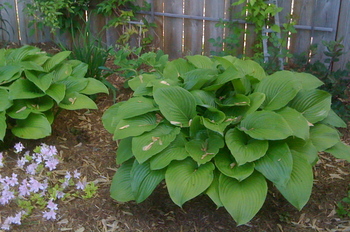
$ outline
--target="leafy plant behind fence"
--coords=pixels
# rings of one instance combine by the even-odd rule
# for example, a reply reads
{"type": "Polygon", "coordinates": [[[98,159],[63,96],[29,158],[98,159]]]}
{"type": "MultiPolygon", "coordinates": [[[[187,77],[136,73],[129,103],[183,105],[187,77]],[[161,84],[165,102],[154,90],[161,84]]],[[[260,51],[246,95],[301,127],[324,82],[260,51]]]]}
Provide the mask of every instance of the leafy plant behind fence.
{"type": "Polygon", "coordinates": [[[0,141],[3,141],[7,130],[11,130],[14,135],[21,138],[30,139],[36,139],[45,137],[51,134],[51,128],[57,108],[70,110],[85,109],[97,109],[96,104],[87,95],[99,93],[108,93],[106,87],[99,81],[93,78],[85,78],[87,70],[87,65],[77,60],[65,60],[72,53],[68,51],[61,52],[51,57],[37,48],[29,46],[24,46],[17,49],[0,49],[0,141]]]}
{"type": "Polygon", "coordinates": [[[267,181],[272,182],[287,200],[298,209],[302,209],[310,198],[313,182],[312,166],[316,163],[320,151],[331,152],[335,157],[350,160],[350,147],[340,141],[339,134],[335,127],[346,127],[345,123],[331,110],[331,96],[328,92],[318,89],[323,83],[312,74],[280,71],[267,76],[261,66],[250,60],[241,60],[231,56],[211,58],[197,55],[175,60],[167,63],[161,74],[140,74],[127,82],[134,93],[133,97],[127,101],[119,102],[108,109],[103,116],[103,124],[116,140],[120,140],[116,160],[120,166],[112,180],[111,196],[118,201],[131,201],[142,202],[149,196],[160,182],[164,179],[170,196],[174,203],[181,207],[184,203],[201,194],[207,194],[218,207],[224,206],[239,225],[249,222],[263,205],[268,189],[267,181]]]}

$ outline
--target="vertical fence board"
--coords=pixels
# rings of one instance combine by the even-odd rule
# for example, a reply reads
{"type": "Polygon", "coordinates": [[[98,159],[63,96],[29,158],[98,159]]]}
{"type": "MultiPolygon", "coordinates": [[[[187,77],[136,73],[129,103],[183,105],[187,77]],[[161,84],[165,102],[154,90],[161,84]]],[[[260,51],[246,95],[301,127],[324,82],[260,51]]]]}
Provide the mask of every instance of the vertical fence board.
{"type": "Polygon", "coordinates": [[[316,31],[314,33],[313,44],[317,44],[318,46],[317,52],[312,61],[318,60],[323,61],[327,57],[323,54],[326,48],[322,43],[322,41],[334,41],[336,38],[336,29],[338,22],[339,9],[340,5],[340,0],[318,0],[314,8],[317,9],[314,13],[314,18],[315,20],[314,25],[320,27],[332,28],[333,30],[332,32],[328,32],[316,31]]]}
{"type": "Polygon", "coordinates": [[[19,43],[18,23],[16,18],[17,16],[15,2],[14,0],[0,0],[0,2],[6,10],[1,10],[1,16],[4,21],[2,25],[0,25],[0,29],[1,28],[5,30],[0,30],[0,41],[4,41],[8,42],[9,41],[17,43],[19,43]],[[4,5],[4,3],[8,3],[13,7],[9,7],[6,5],[4,5]]]}
{"type": "Polygon", "coordinates": [[[344,50],[345,54],[340,58],[342,59],[333,66],[334,70],[340,69],[344,69],[346,65],[350,60],[350,25],[350,13],[349,15],[350,9],[350,2],[345,0],[341,1],[340,12],[339,21],[337,31],[338,31],[336,40],[340,40],[343,39],[344,50]]]}
{"type": "MultiPolygon", "coordinates": [[[[154,19],[154,23],[156,24],[156,28],[154,30],[154,47],[157,48],[164,50],[165,50],[164,43],[164,17],[162,16],[155,16],[154,19]]],[[[154,11],[164,13],[164,0],[153,0],[154,7],[154,11]]]]}
{"type": "MultiPolygon", "coordinates": [[[[292,1],[290,0],[278,0],[277,2],[278,6],[283,8],[281,12],[279,13],[280,25],[283,30],[283,24],[286,23],[290,23],[291,13],[291,7],[292,1]]],[[[284,32],[281,33],[281,38],[284,42],[285,44],[281,47],[282,51],[283,49],[287,49],[288,43],[288,37],[291,36],[284,32]]]]}
{"type": "MultiPolygon", "coordinates": [[[[168,54],[169,54],[169,58],[172,59],[177,58],[182,56],[182,42],[183,36],[182,38],[183,26],[183,19],[181,18],[175,18],[165,17],[164,20],[164,52],[168,54]]],[[[172,1],[165,1],[164,4],[164,9],[166,13],[170,13],[183,14],[183,1],[181,0],[174,0],[172,1]]]]}
{"type": "MultiPolygon", "coordinates": [[[[294,10],[294,17],[296,18],[296,22],[298,25],[302,25],[313,26],[313,11],[318,9],[314,9],[314,4],[315,0],[305,0],[301,1],[295,1],[294,10]]],[[[312,35],[312,31],[310,30],[298,30],[297,34],[292,35],[291,42],[291,52],[294,53],[299,53],[306,52],[309,50],[311,37],[312,35]]]]}
{"type": "MultiPolygon", "coordinates": [[[[188,19],[184,19],[184,50],[185,54],[191,54],[193,55],[198,54],[202,54],[202,47],[203,25],[203,20],[188,19]]],[[[184,9],[185,11],[185,15],[199,16],[203,16],[204,6],[204,0],[193,0],[191,1],[185,1],[184,9]]]]}
{"type": "MultiPolygon", "coordinates": [[[[236,51],[232,54],[231,55],[237,56],[241,56],[243,55],[244,45],[244,30],[245,24],[243,23],[237,23],[239,22],[232,24],[232,26],[227,30],[228,35],[232,34],[233,38],[237,38],[237,43],[233,46],[237,47],[235,49],[236,51]],[[237,32],[241,31],[240,32],[240,33],[237,32]]],[[[229,13],[229,19],[231,20],[235,20],[240,19],[244,16],[241,15],[243,7],[243,4],[236,6],[232,6],[232,7],[229,13]]],[[[233,0],[230,1],[231,5],[235,2],[237,1],[233,0]]],[[[228,50],[233,49],[227,47],[228,50]]]]}
{"type": "MultiPolygon", "coordinates": [[[[213,46],[209,41],[210,38],[216,39],[219,37],[223,38],[223,28],[217,27],[216,26],[216,22],[209,21],[205,21],[204,38],[205,39],[204,44],[204,54],[206,55],[210,55],[210,52],[221,52],[223,48],[213,46]]],[[[225,0],[220,0],[214,1],[210,0],[206,0],[205,3],[205,9],[206,7],[205,15],[206,17],[219,18],[224,18],[225,6],[225,0]]]]}

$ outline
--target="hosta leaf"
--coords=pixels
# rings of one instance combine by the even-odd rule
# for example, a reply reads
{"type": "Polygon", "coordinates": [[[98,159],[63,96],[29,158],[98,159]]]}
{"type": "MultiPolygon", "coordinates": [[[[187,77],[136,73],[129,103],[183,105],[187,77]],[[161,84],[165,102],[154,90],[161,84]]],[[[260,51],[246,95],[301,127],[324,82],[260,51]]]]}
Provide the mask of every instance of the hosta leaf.
{"type": "Polygon", "coordinates": [[[245,163],[244,165],[238,166],[237,163],[231,154],[228,153],[223,151],[220,151],[218,155],[214,157],[216,167],[218,168],[220,172],[229,177],[235,178],[239,181],[241,181],[245,179],[251,175],[254,171],[254,163],[245,163]]]}
{"type": "Polygon", "coordinates": [[[13,80],[14,77],[18,78],[21,76],[19,75],[21,72],[21,67],[17,65],[5,65],[7,66],[0,67],[0,83],[5,82],[10,82],[8,81],[13,80]]]}
{"type": "Polygon", "coordinates": [[[128,137],[130,138],[121,139],[118,145],[118,149],[116,155],[116,162],[117,164],[121,164],[127,161],[133,157],[132,148],[132,137],[128,137]]]}
{"type": "Polygon", "coordinates": [[[214,171],[214,178],[211,184],[207,190],[206,193],[212,200],[217,206],[218,207],[222,207],[223,205],[220,199],[219,190],[219,182],[220,172],[216,171],[214,171]]]}
{"type": "Polygon", "coordinates": [[[27,106],[27,102],[28,100],[21,99],[19,100],[14,100],[13,102],[13,106],[6,111],[8,112],[6,112],[9,117],[16,119],[23,119],[27,118],[32,111],[32,109],[27,106]]]}
{"type": "Polygon", "coordinates": [[[340,139],[338,131],[326,125],[322,124],[318,124],[310,128],[310,137],[312,142],[315,146],[319,152],[323,151],[333,146],[338,143],[340,139]]]}
{"type": "Polygon", "coordinates": [[[76,78],[78,77],[69,76],[69,77],[58,82],[55,83],[60,84],[64,84],[66,87],[66,92],[68,93],[79,92],[83,90],[87,85],[88,84],[88,80],[84,78],[76,78]]]}
{"type": "Polygon", "coordinates": [[[145,133],[139,136],[133,138],[132,145],[132,150],[134,155],[140,164],[142,163],[163,150],[168,147],[170,143],[174,141],[176,137],[180,132],[180,128],[172,126],[165,124],[160,124],[153,130],[145,133]]]}
{"type": "Polygon", "coordinates": [[[40,66],[42,66],[50,57],[47,56],[45,52],[43,52],[36,54],[28,55],[23,59],[21,60],[24,61],[31,61],[35,63],[40,66]]]}
{"type": "Polygon", "coordinates": [[[306,158],[311,165],[317,164],[316,163],[318,159],[318,152],[316,148],[313,144],[310,139],[306,141],[305,141],[301,139],[294,138],[290,138],[286,140],[290,149],[291,150],[295,151],[305,156],[303,157],[306,158]]]}
{"type": "Polygon", "coordinates": [[[209,57],[200,55],[195,55],[193,56],[186,56],[186,59],[196,67],[200,69],[205,69],[212,68],[213,64],[213,62],[209,57]]]}
{"type": "Polygon", "coordinates": [[[248,136],[244,133],[235,128],[231,129],[226,133],[225,138],[226,143],[231,152],[232,155],[236,160],[239,166],[249,162],[255,161],[265,155],[268,148],[268,141],[264,140],[259,140],[253,139],[248,136]]]}
{"type": "Polygon", "coordinates": [[[308,122],[304,116],[302,114],[295,110],[289,107],[286,107],[276,112],[284,118],[293,132],[293,135],[299,138],[306,140],[309,138],[309,126],[308,122]]]}
{"type": "Polygon", "coordinates": [[[243,76],[244,76],[242,72],[237,70],[235,67],[231,66],[232,67],[228,67],[223,73],[217,75],[217,77],[214,81],[213,83],[212,83],[208,86],[203,88],[204,90],[209,91],[214,91],[220,88],[225,84],[230,81],[237,79],[243,78],[243,76]]]}
{"type": "Polygon", "coordinates": [[[164,116],[170,123],[175,125],[184,127],[188,127],[190,120],[196,116],[196,101],[194,97],[191,93],[184,89],[179,87],[171,87],[167,88],[161,88],[157,89],[154,93],[154,98],[155,102],[159,105],[159,109],[164,116]]]}
{"type": "Polygon", "coordinates": [[[216,123],[220,123],[225,121],[226,117],[225,113],[221,111],[214,107],[208,106],[207,106],[203,116],[211,121],[211,122],[216,123]]]}
{"type": "Polygon", "coordinates": [[[120,116],[124,119],[130,118],[141,115],[158,110],[158,109],[153,99],[142,97],[133,97],[120,106],[119,113],[123,115],[120,116]]]}
{"type": "Polygon", "coordinates": [[[326,150],[325,151],[332,154],[335,157],[339,159],[343,159],[349,162],[350,162],[350,146],[341,142],[339,142],[332,147],[326,150]]]}
{"type": "Polygon", "coordinates": [[[11,99],[29,99],[34,98],[41,97],[45,95],[45,93],[43,92],[30,81],[26,79],[18,79],[14,83],[13,82],[9,88],[9,94],[11,99]]]}
{"type": "Polygon", "coordinates": [[[270,143],[269,148],[265,156],[258,160],[254,162],[255,164],[255,169],[261,173],[269,180],[277,185],[284,186],[288,183],[292,172],[293,165],[293,161],[292,154],[287,144],[283,142],[278,143],[270,143]]]}
{"type": "Polygon", "coordinates": [[[57,104],[58,104],[64,99],[66,91],[66,86],[63,84],[58,84],[54,83],[46,90],[46,94],[55,100],[57,104]]]}
{"type": "Polygon", "coordinates": [[[71,54],[71,51],[64,51],[59,53],[58,53],[51,57],[44,63],[43,67],[46,72],[47,72],[51,71],[54,67],[58,65],[64,60],[71,54]]]}
{"type": "Polygon", "coordinates": [[[71,65],[68,63],[63,63],[59,65],[52,71],[53,77],[53,82],[57,82],[63,80],[67,78],[71,75],[73,70],[71,65]]]}
{"type": "Polygon", "coordinates": [[[176,160],[183,160],[189,156],[189,155],[185,148],[186,139],[183,134],[180,133],[172,143],[166,148],[162,151],[157,154],[150,159],[150,168],[153,170],[163,169],[169,165],[171,161],[176,160]]]}
{"type": "Polygon", "coordinates": [[[261,140],[279,140],[284,139],[294,134],[294,133],[284,118],[280,115],[272,111],[257,111],[249,115],[241,121],[240,129],[253,138],[261,140]]]}
{"type": "Polygon", "coordinates": [[[336,127],[347,128],[347,124],[332,110],[330,110],[328,115],[325,119],[321,121],[321,123],[336,127]]]}
{"type": "Polygon", "coordinates": [[[73,67],[71,75],[74,77],[79,78],[84,78],[88,70],[88,66],[87,64],[77,60],[70,60],[66,62],[70,64],[73,66],[73,67]]]}
{"type": "Polygon", "coordinates": [[[114,134],[114,132],[118,123],[123,119],[122,114],[120,110],[120,106],[124,104],[126,102],[118,102],[107,109],[104,113],[102,117],[102,122],[104,127],[109,133],[114,134]]]}
{"type": "Polygon", "coordinates": [[[308,73],[302,73],[294,72],[293,74],[295,79],[296,79],[301,83],[303,91],[304,90],[308,90],[315,89],[324,84],[320,79],[313,75],[308,73]]]}
{"type": "Polygon", "coordinates": [[[6,113],[4,112],[0,112],[0,141],[3,141],[5,136],[7,127],[6,118],[6,113]]]}
{"type": "Polygon", "coordinates": [[[52,73],[44,74],[26,70],[24,71],[27,78],[29,80],[33,83],[40,89],[44,92],[49,88],[52,82],[53,78],[53,74],[52,73]]]}
{"type": "Polygon", "coordinates": [[[85,95],[75,92],[74,92],[66,95],[64,99],[59,103],[59,107],[69,110],[88,109],[97,109],[97,106],[95,102],[91,99],[85,95]]]}
{"type": "Polygon", "coordinates": [[[242,72],[246,75],[250,76],[258,80],[261,80],[265,78],[266,76],[264,69],[256,62],[252,60],[245,60],[237,59],[237,58],[233,60],[234,65],[238,70],[242,70],[242,72]]]}
{"type": "Polygon", "coordinates": [[[34,62],[30,61],[22,61],[18,63],[21,65],[21,66],[23,70],[39,71],[42,72],[45,70],[42,68],[43,67],[39,65],[34,62]]]}
{"type": "MultiPolygon", "coordinates": [[[[17,49],[15,49],[9,50],[8,56],[7,59],[13,61],[19,61],[24,60],[29,56],[37,54],[41,52],[39,48],[32,46],[26,45],[21,47],[17,49]]],[[[46,53],[42,54],[45,55],[46,55],[46,53]]]]}
{"type": "Polygon", "coordinates": [[[291,72],[287,71],[279,71],[263,79],[258,85],[255,91],[263,93],[266,95],[266,99],[262,107],[266,110],[276,110],[281,108],[285,106],[294,98],[301,88],[301,84],[294,77],[291,72]]]}
{"type": "Polygon", "coordinates": [[[202,90],[192,90],[191,93],[195,98],[197,103],[195,104],[204,106],[203,105],[207,106],[216,107],[215,98],[215,94],[213,92],[209,92],[202,90]]]}
{"type": "Polygon", "coordinates": [[[164,69],[163,74],[164,78],[166,79],[170,79],[177,80],[179,76],[180,76],[189,71],[195,69],[195,67],[190,63],[185,60],[186,59],[180,58],[167,63],[164,69]]]}
{"type": "Polygon", "coordinates": [[[4,89],[0,89],[0,100],[1,98],[0,105],[0,112],[3,111],[4,111],[10,107],[11,107],[12,103],[12,100],[9,99],[9,93],[8,91],[4,89]]]}
{"type": "Polygon", "coordinates": [[[85,78],[88,80],[88,84],[87,85],[84,89],[80,91],[80,93],[88,95],[90,95],[98,93],[104,93],[108,94],[108,90],[106,86],[100,81],[97,80],[93,78],[85,78]]]}
{"type": "Polygon", "coordinates": [[[133,160],[129,160],[121,165],[117,170],[114,176],[113,177],[110,190],[111,197],[116,200],[121,202],[125,202],[133,200],[135,200],[135,198],[131,189],[131,172],[133,165],[133,160]]]}
{"type": "Polygon", "coordinates": [[[190,91],[193,90],[200,89],[206,84],[209,82],[211,82],[215,79],[214,77],[217,73],[217,71],[212,69],[194,69],[196,70],[192,70],[186,73],[181,76],[184,80],[184,83],[183,88],[190,91]]]}
{"type": "Polygon", "coordinates": [[[142,115],[131,118],[120,120],[115,129],[113,139],[116,140],[125,138],[133,136],[137,136],[143,134],[144,132],[153,130],[157,125],[157,119],[155,114],[153,113],[148,113],[143,115],[142,115]]]}
{"type": "Polygon", "coordinates": [[[276,185],[277,188],[288,201],[295,207],[299,210],[303,208],[309,199],[311,194],[313,183],[313,175],[312,166],[308,162],[302,155],[297,152],[293,152],[293,167],[290,179],[285,186],[276,185]]]}
{"type": "Polygon", "coordinates": [[[25,100],[27,101],[26,102],[27,107],[31,109],[33,113],[34,112],[44,112],[50,110],[54,107],[54,101],[48,96],[38,98],[25,100]]]}
{"type": "Polygon", "coordinates": [[[232,96],[230,96],[222,100],[221,102],[217,101],[217,103],[220,107],[224,107],[241,106],[245,106],[250,105],[250,98],[242,94],[236,94],[232,96]]]}
{"type": "Polygon", "coordinates": [[[145,200],[153,191],[157,186],[164,178],[165,174],[165,170],[151,170],[149,167],[149,163],[147,163],[139,164],[135,159],[135,161],[131,170],[131,189],[135,198],[135,202],[139,203],[145,200]]]}
{"type": "Polygon", "coordinates": [[[289,107],[293,108],[302,113],[305,118],[311,123],[315,123],[320,121],[324,119],[328,116],[330,110],[331,102],[331,95],[327,92],[320,90],[314,89],[312,90],[303,90],[298,93],[294,99],[290,102],[289,107]]]}
{"type": "Polygon", "coordinates": [[[202,122],[204,126],[210,130],[220,133],[222,136],[224,132],[224,131],[228,125],[230,125],[234,119],[229,118],[225,121],[224,122],[216,123],[211,120],[207,118],[201,117],[202,118],[202,122]]]}
{"type": "Polygon", "coordinates": [[[165,179],[169,194],[171,198],[174,203],[181,207],[185,202],[197,196],[206,190],[211,184],[213,180],[214,176],[213,172],[215,168],[214,164],[210,162],[205,164],[198,167],[197,163],[189,158],[183,161],[175,161],[170,164],[165,174],[165,179]]]}
{"type": "Polygon", "coordinates": [[[212,134],[210,134],[208,138],[205,140],[192,140],[187,143],[186,144],[186,150],[191,156],[198,164],[203,164],[209,162],[219,151],[224,145],[224,141],[222,137],[218,135],[212,134]]]}
{"type": "Polygon", "coordinates": [[[12,133],[16,136],[20,138],[27,139],[38,139],[43,138],[50,135],[51,133],[51,125],[50,123],[44,115],[38,114],[31,114],[25,119],[21,120],[17,120],[17,125],[13,128],[12,129],[12,133]]]}
{"type": "Polygon", "coordinates": [[[227,110],[224,110],[224,111],[227,115],[231,115],[244,117],[254,112],[260,108],[262,104],[265,100],[265,94],[256,92],[247,96],[249,99],[250,105],[236,107],[232,107],[227,110]]]}
{"type": "Polygon", "coordinates": [[[134,91],[135,91],[139,88],[146,88],[147,84],[152,81],[157,79],[157,76],[153,74],[143,74],[136,76],[129,80],[128,83],[129,87],[134,91]]]}
{"type": "Polygon", "coordinates": [[[219,179],[219,184],[220,198],[223,205],[237,223],[239,225],[245,224],[251,220],[261,208],[265,200],[267,193],[267,184],[265,178],[260,174],[256,172],[246,179],[240,182],[235,179],[226,176],[222,174],[219,179]]]}

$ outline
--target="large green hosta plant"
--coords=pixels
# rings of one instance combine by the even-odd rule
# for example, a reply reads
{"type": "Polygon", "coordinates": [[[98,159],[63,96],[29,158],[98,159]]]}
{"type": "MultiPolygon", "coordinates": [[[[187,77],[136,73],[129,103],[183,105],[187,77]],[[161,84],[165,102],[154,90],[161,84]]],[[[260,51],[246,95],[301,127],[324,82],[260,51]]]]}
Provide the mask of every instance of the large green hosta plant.
{"type": "Polygon", "coordinates": [[[312,165],[316,163],[320,151],[330,152],[336,157],[350,161],[350,147],[341,142],[336,127],[346,127],[345,123],[331,110],[331,94],[316,88],[323,83],[310,74],[281,71],[268,76],[256,62],[248,60],[244,61],[230,56],[210,59],[203,56],[188,56],[187,59],[178,59],[168,63],[163,71],[163,75],[144,74],[130,80],[129,85],[134,91],[134,96],[127,101],[117,103],[108,109],[103,116],[103,122],[106,129],[113,134],[115,140],[120,140],[116,162],[121,165],[112,180],[111,197],[122,202],[133,200],[140,203],[147,198],[160,182],[164,179],[171,198],[175,204],[181,206],[187,201],[201,194],[206,194],[219,206],[224,206],[238,224],[243,224],[252,219],[262,206],[266,198],[268,181],[272,182],[287,200],[299,210],[309,201],[313,183],[312,165]]]}
{"type": "Polygon", "coordinates": [[[87,71],[87,65],[79,61],[65,59],[71,54],[68,51],[59,53],[51,57],[37,48],[30,46],[24,46],[17,49],[0,49],[0,141],[3,141],[7,130],[11,130],[14,135],[21,138],[30,139],[36,139],[45,137],[51,134],[51,124],[54,118],[54,110],[57,110],[56,104],[60,108],[71,110],[81,109],[85,108],[90,109],[97,109],[96,105],[87,95],[99,93],[99,92],[108,93],[106,87],[100,82],[92,78],[84,78],[87,71]]]}

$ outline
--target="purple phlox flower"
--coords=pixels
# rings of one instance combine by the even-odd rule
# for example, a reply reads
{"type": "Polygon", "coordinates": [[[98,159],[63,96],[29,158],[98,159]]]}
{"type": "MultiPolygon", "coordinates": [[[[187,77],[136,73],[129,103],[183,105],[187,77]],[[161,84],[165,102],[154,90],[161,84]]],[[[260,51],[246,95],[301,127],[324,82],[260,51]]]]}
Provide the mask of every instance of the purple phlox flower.
{"type": "Polygon", "coordinates": [[[31,177],[29,181],[30,187],[29,185],[30,189],[29,191],[32,192],[36,193],[43,189],[43,185],[38,181],[32,177],[31,177]]]}
{"type": "Polygon", "coordinates": [[[1,227],[2,230],[10,230],[10,218],[6,218],[4,222],[1,227]]]}
{"type": "Polygon", "coordinates": [[[45,144],[42,144],[41,147],[41,153],[45,159],[49,159],[51,157],[55,156],[57,154],[57,150],[55,146],[49,146],[45,144]]]}
{"type": "Polygon", "coordinates": [[[33,163],[29,165],[28,165],[26,169],[26,172],[31,175],[35,175],[37,167],[38,167],[38,164],[37,163],[33,163]]]}
{"type": "Polygon", "coordinates": [[[76,185],[76,187],[79,191],[79,189],[84,190],[87,184],[87,183],[84,179],[83,181],[79,181],[76,185]]]}
{"type": "Polygon", "coordinates": [[[14,173],[12,173],[12,177],[8,177],[8,176],[5,177],[5,181],[7,185],[13,187],[17,185],[18,183],[18,179],[17,177],[18,175],[14,173]]]}
{"type": "Polygon", "coordinates": [[[50,171],[54,170],[59,163],[59,160],[55,158],[51,158],[45,162],[45,167],[49,168],[50,171]]]}
{"type": "Polygon", "coordinates": [[[51,198],[48,202],[47,206],[46,207],[51,210],[57,210],[58,208],[56,202],[55,204],[51,198]]]}
{"type": "Polygon", "coordinates": [[[18,143],[16,143],[14,147],[16,153],[18,153],[22,151],[23,151],[24,147],[25,148],[23,144],[20,142],[18,143]]]}
{"type": "Polygon", "coordinates": [[[70,180],[72,176],[69,171],[66,171],[65,179],[70,180]]]}
{"type": "Polygon", "coordinates": [[[2,192],[2,194],[0,198],[0,203],[1,205],[5,205],[9,203],[10,201],[11,200],[15,198],[15,196],[13,192],[9,190],[5,189],[2,192]]]}
{"type": "Polygon", "coordinates": [[[43,212],[43,217],[47,220],[53,219],[54,220],[56,219],[56,215],[57,213],[53,210],[49,210],[51,211],[47,211],[43,212]]]}
{"type": "Polygon", "coordinates": [[[79,170],[74,170],[73,177],[77,179],[80,178],[81,174],[81,173],[77,171],[79,170]]]}
{"type": "Polygon", "coordinates": [[[30,193],[28,186],[29,188],[29,184],[27,180],[28,179],[23,179],[21,184],[19,188],[19,196],[23,196],[23,197],[31,194],[30,193]]]}
{"type": "Polygon", "coordinates": [[[57,198],[60,199],[64,197],[65,193],[62,191],[58,191],[56,194],[57,198]]]}
{"type": "Polygon", "coordinates": [[[62,183],[61,187],[64,189],[68,187],[69,185],[69,180],[68,179],[64,179],[66,180],[62,183]]]}
{"type": "Polygon", "coordinates": [[[21,225],[21,219],[22,215],[26,214],[25,213],[25,211],[22,211],[18,212],[15,216],[9,217],[8,216],[10,224],[14,224],[21,225]]]}
{"type": "Polygon", "coordinates": [[[24,168],[25,163],[29,162],[28,161],[25,157],[21,157],[21,158],[17,160],[17,167],[18,167],[22,169],[24,168]]]}
{"type": "Polygon", "coordinates": [[[0,168],[4,166],[3,161],[3,157],[4,159],[3,155],[2,151],[1,153],[0,151],[0,168]]]}
{"type": "Polygon", "coordinates": [[[38,164],[40,164],[43,160],[43,155],[39,153],[34,153],[32,156],[33,160],[38,164]]]}

